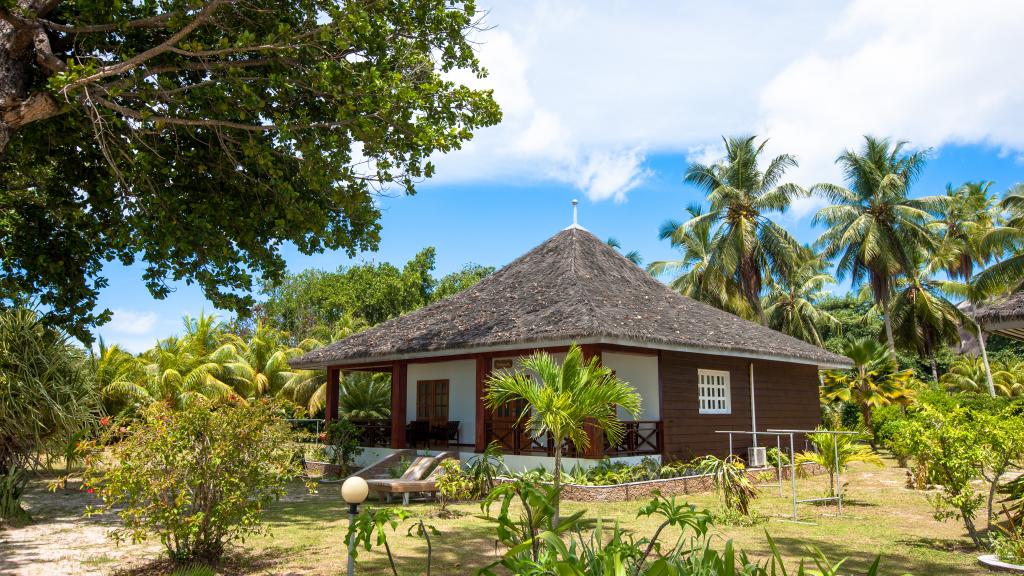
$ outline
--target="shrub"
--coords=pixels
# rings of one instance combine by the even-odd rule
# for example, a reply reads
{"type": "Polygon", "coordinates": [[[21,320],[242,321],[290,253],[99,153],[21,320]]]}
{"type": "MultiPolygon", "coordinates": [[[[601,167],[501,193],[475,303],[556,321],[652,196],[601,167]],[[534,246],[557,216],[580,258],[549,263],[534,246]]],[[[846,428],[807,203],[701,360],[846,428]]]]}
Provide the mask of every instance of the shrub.
{"type": "Polygon", "coordinates": [[[437,464],[441,471],[437,477],[436,484],[439,507],[442,512],[447,511],[447,506],[450,502],[468,498],[472,493],[474,485],[470,478],[462,471],[460,461],[452,459],[446,459],[437,464]]]}
{"type": "Polygon", "coordinates": [[[483,497],[495,487],[495,478],[500,474],[510,474],[502,456],[500,444],[496,441],[492,441],[486,448],[484,452],[470,459],[468,473],[473,483],[473,497],[483,497]]]}
{"type": "Polygon", "coordinates": [[[72,437],[81,432],[87,432],[94,426],[101,412],[99,397],[91,385],[85,369],[86,362],[82,351],[73,347],[67,336],[45,326],[35,312],[27,309],[0,310],[0,478],[8,478],[0,482],[0,519],[27,519],[19,503],[24,486],[24,477],[18,470],[33,470],[44,464],[44,457],[63,455],[72,437]]]}
{"type": "Polygon", "coordinates": [[[214,561],[221,557],[227,543],[266,531],[260,520],[265,506],[285,493],[286,483],[300,473],[292,458],[292,436],[289,426],[275,416],[270,402],[214,405],[201,399],[181,410],[174,410],[162,402],[153,404],[124,430],[113,424],[100,439],[87,444],[85,486],[97,493],[105,505],[88,513],[117,510],[124,525],[110,534],[117,541],[140,541],[155,533],[171,559],[177,562],[214,561]],[[124,437],[107,451],[102,448],[116,436],[124,437]]]}
{"type": "Polygon", "coordinates": [[[332,463],[341,465],[341,476],[348,476],[350,468],[354,461],[364,450],[360,447],[361,429],[346,419],[342,419],[331,422],[326,431],[326,442],[332,450],[332,463]]]}
{"type": "Polygon", "coordinates": [[[734,456],[730,456],[723,460],[711,454],[697,461],[697,469],[701,472],[711,476],[716,489],[723,497],[726,509],[738,512],[745,516],[750,514],[749,503],[757,494],[756,487],[750,482],[744,463],[734,456]]]}

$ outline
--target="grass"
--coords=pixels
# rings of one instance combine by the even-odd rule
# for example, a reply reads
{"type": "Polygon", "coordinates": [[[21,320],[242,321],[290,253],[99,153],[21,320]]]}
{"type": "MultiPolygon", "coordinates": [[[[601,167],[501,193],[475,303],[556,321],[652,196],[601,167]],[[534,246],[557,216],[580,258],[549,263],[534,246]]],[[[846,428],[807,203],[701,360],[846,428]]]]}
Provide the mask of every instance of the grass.
{"type": "MultiPolygon", "coordinates": [[[[787,520],[791,512],[788,483],[784,497],[778,497],[778,489],[765,488],[751,506],[768,521],[752,527],[718,526],[713,531],[721,544],[728,538],[756,558],[767,558],[766,529],[793,566],[808,553],[807,546],[816,546],[832,559],[850,558],[844,566],[848,574],[861,572],[881,553],[883,575],[911,573],[918,576],[955,574],[980,575],[989,573],[975,563],[979,552],[972,549],[960,522],[936,522],[924,493],[903,488],[906,471],[888,459],[883,469],[856,463],[844,477],[846,501],[841,517],[832,506],[800,505],[800,524],[787,520]]],[[[309,495],[297,482],[288,497],[270,507],[265,517],[272,534],[251,538],[233,547],[226,562],[216,572],[232,576],[284,574],[334,575],[345,573],[347,519],[338,484],[321,484],[319,494],[309,495]]],[[[48,493],[43,484],[33,486],[30,499],[40,507],[37,523],[27,529],[51,534],[51,538],[33,537],[31,545],[51,547],[51,556],[74,559],[80,567],[33,573],[148,575],[173,573],[161,557],[156,539],[142,545],[76,548],[87,530],[97,531],[96,520],[81,520],[80,512],[89,499],[75,489],[66,495],[48,493]],[[59,509],[47,509],[58,504],[57,497],[71,501],[59,509]],[[54,537],[53,530],[79,532],[54,537]],[[70,519],[54,525],[61,518],[70,519]]],[[[408,509],[441,532],[433,537],[434,573],[468,576],[495,559],[496,549],[490,524],[481,518],[478,503],[461,503],[450,506],[460,517],[438,518],[434,503],[415,503],[408,509]]],[[[619,523],[643,536],[652,534],[658,520],[635,518],[641,502],[589,503],[563,503],[565,513],[585,509],[588,517],[619,523]]],[[[401,574],[423,574],[425,569],[426,545],[421,539],[405,534],[409,521],[389,537],[401,574]]],[[[390,574],[384,554],[373,551],[359,554],[358,574],[390,574]]],[[[798,481],[800,498],[819,497],[827,491],[827,475],[798,481]]],[[[36,552],[7,564],[0,544],[0,570],[38,569],[36,552]]],[[[695,505],[716,510],[722,508],[713,493],[684,497],[695,505]]]]}
{"type": "MultiPolygon", "coordinates": [[[[885,469],[855,464],[843,480],[848,483],[843,514],[838,517],[834,506],[800,505],[800,524],[783,519],[791,514],[788,483],[783,497],[778,497],[778,489],[765,488],[752,507],[769,521],[750,527],[716,526],[716,538],[733,540],[742,549],[756,557],[765,558],[768,552],[765,530],[772,534],[784,555],[795,564],[807,554],[808,545],[817,547],[832,559],[850,558],[844,567],[852,572],[862,571],[881,553],[883,574],[987,574],[976,562],[976,555],[958,522],[936,522],[924,494],[903,488],[905,471],[887,460],[885,469]]],[[[273,573],[333,574],[345,571],[346,549],[343,540],[348,521],[336,487],[326,487],[319,494],[276,504],[267,515],[273,536],[253,539],[245,545],[257,559],[275,558],[273,573]]],[[[454,519],[428,518],[442,535],[432,537],[435,574],[469,573],[495,559],[495,548],[490,524],[476,516],[480,513],[479,504],[465,503],[451,506],[463,516],[454,519]]],[[[570,512],[585,508],[589,516],[617,522],[643,536],[653,533],[657,520],[635,518],[639,503],[565,503],[563,510],[570,512]]],[[[401,574],[418,574],[424,572],[426,549],[424,541],[406,534],[404,525],[389,537],[401,574]]],[[[384,556],[376,552],[359,553],[359,574],[389,574],[384,556]]],[[[819,496],[827,491],[827,476],[798,480],[800,498],[819,496]]],[[[716,510],[721,508],[713,493],[687,497],[694,504],[716,510]]],[[[414,514],[429,517],[437,506],[423,502],[409,507],[414,514]]]]}

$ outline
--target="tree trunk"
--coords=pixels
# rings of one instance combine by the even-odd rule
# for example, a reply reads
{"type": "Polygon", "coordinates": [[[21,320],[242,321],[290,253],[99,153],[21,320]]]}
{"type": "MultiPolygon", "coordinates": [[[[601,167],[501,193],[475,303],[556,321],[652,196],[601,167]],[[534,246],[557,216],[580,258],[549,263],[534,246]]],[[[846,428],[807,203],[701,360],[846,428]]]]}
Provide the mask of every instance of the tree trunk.
{"type": "Polygon", "coordinates": [[[555,493],[553,505],[554,511],[552,517],[552,526],[557,527],[560,515],[560,498],[561,476],[562,438],[555,438],[557,444],[555,448],[555,459],[553,477],[553,485],[555,493]]]}
{"type": "Polygon", "coordinates": [[[895,348],[891,322],[887,301],[881,302],[883,320],[884,324],[887,343],[891,353],[895,356],[895,348]]]}
{"type": "Polygon", "coordinates": [[[937,384],[939,383],[937,360],[933,351],[930,355],[930,365],[934,383],[937,384]]]}
{"type": "Polygon", "coordinates": [[[979,325],[978,330],[978,338],[981,351],[987,386],[991,397],[996,397],[996,393],[986,349],[984,330],[979,325]]]}
{"type": "Polygon", "coordinates": [[[47,75],[64,70],[65,64],[52,53],[49,37],[37,18],[45,17],[60,2],[53,0],[17,0],[15,8],[0,13],[0,156],[4,153],[13,133],[21,127],[33,122],[60,114],[61,108],[55,99],[45,92],[30,93],[29,88],[37,74],[47,75]]]}
{"type": "Polygon", "coordinates": [[[875,443],[875,439],[872,424],[873,425],[871,407],[865,403],[860,405],[863,424],[869,436],[869,444],[873,450],[876,448],[875,443]]]}

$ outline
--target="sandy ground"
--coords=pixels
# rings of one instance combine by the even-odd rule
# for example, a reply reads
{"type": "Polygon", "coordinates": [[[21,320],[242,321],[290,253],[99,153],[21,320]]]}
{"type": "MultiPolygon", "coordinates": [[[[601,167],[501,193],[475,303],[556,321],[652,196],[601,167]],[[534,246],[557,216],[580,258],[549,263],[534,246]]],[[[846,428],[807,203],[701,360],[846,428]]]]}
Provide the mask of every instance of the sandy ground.
{"type": "Polygon", "coordinates": [[[7,576],[51,576],[66,575],[97,576],[110,573],[112,566],[124,567],[133,563],[126,558],[151,558],[158,553],[159,544],[129,545],[118,546],[106,536],[118,520],[113,514],[84,518],[82,514],[88,505],[99,505],[98,499],[80,490],[77,484],[71,483],[67,489],[60,489],[52,493],[47,490],[45,480],[34,481],[24,500],[34,521],[25,526],[0,528],[0,574],[7,576]]]}

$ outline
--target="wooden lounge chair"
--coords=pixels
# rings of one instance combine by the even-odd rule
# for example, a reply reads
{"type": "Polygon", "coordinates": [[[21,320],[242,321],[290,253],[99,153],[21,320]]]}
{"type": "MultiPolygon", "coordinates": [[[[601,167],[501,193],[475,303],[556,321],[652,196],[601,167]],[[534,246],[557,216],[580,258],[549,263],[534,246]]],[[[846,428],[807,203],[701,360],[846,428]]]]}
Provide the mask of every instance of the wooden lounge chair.
{"type": "Polygon", "coordinates": [[[436,493],[436,478],[440,470],[437,466],[441,461],[447,459],[458,458],[457,453],[451,452],[443,452],[434,457],[418,457],[399,479],[376,479],[368,481],[370,491],[376,493],[378,497],[390,502],[392,495],[402,494],[403,500],[403,505],[408,505],[411,493],[436,493]],[[429,469],[430,474],[424,477],[429,469]]]}

